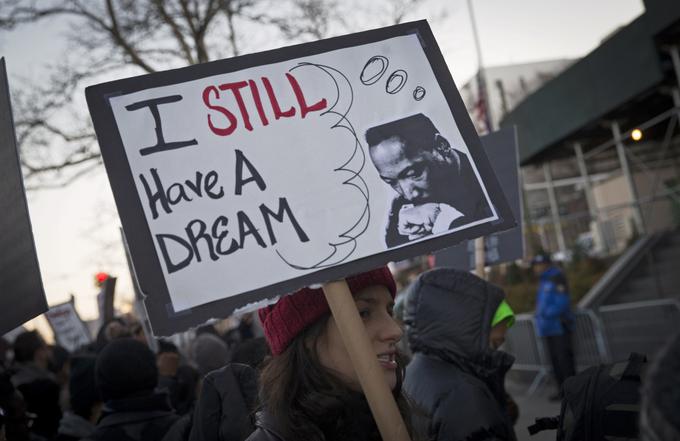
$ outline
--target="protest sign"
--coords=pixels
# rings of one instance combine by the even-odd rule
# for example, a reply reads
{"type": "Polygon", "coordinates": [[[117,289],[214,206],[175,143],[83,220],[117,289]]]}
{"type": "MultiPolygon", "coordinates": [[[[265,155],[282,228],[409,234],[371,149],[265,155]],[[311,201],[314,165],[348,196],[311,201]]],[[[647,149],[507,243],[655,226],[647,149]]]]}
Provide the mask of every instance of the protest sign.
{"type": "MultiPolygon", "coordinates": [[[[505,231],[494,233],[484,238],[485,252],[485,265],[489,266],[524,258],[524,240],[522,224],[522,197],[519,181],[518,149],[516,131],[514,127],[500,130],[480,137],[481,142],[514,216],[518,225],[505,231]]],[[[435,267],[448,267],[471,270],[475,269],[476,256],[474,240],[435,252],[435,267]]]]}
{"type": "Polygon", "coordinates": [[[514,226],[513,218],[427,22],[421,21],[92,86],[85,93],[154,334],[169,335],[212,318],[229,315],[235,308],[284,294],[309,284],[321,283],[514,226]]]}
{"type": "Polygon", "coordinates": [[[15,134],[11,105],[9,86],[4,58],[0,58],[0,229],[0,281],[0,336],[46,311],[47,305],[38,262],[27,204],[15,134]]]}
{"type": "Polygon", "coordinates": [[[73,299],[71,301],[50,307],[45,316],[54,333],[56,342],[67,350],[72,353],[86,345],[92,341],[89,330],[76,311],[73,299]]]}

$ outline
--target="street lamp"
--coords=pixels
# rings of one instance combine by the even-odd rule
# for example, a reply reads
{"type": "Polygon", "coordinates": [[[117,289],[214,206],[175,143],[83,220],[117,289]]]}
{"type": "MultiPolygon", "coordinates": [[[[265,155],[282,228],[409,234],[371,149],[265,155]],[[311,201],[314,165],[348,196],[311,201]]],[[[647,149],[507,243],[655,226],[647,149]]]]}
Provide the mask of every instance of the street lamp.
{"type": "Polygon", "coordinates": [[[631,134],[631,138],[636,142],[641,140],[643,136],[643,134],[641,130],[636,128],[637,129],[632,130],[631,134]]]}

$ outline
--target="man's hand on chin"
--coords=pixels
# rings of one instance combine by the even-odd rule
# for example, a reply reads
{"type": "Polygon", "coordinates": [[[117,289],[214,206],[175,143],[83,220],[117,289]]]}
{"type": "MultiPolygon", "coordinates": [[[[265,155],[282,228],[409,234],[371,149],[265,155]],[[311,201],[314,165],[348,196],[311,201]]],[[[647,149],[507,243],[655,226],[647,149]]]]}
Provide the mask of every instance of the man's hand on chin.
{"type": "Polygon", "coordinates": [[[433,203],[425,203],[425,204],[414,206],[410,204],[402,206],[399,212],[398,233],[409,237],[409,240],[417,239],[432,233],[432,229],[435,223],[436,219],[440,212],[439,204],[433,203]]]}
{"type": "Polygon", "coordinates": [[[402,206],[399,212],[398,232],[402,235],[408,236],[409,240],[418,239],[431,234],[438,234],[447,231],[454,220],[464,215],[454,208],[446,204],[438,203],[425,203],[425,204],[414,206],[410,204],[402,206]]]}

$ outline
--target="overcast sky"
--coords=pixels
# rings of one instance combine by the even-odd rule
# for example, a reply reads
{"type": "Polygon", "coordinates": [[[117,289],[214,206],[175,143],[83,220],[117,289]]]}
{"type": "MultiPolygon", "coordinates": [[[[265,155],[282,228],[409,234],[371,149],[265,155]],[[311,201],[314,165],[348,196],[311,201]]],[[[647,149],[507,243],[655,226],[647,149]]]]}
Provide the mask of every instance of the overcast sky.
{"type": "MultiPolygon", "coordinates": [[[[119,241],[118,223],[107,179],[102,169],[62,190],[30,192],[29,205],[44,283],[49,303],[54,304],[67,300],[70,293],[75,294],[79,310],[84,318],[94,318],[97,313],[93,275],[100,270],[109,271],[120,276],[118,296],[130,299],[132,291],[119,241]]],[[[641,0],[473,0],[485,65],[491,66],[549,59],[582,57],[599,45],[603,38],[620,26],[627,24],[644,11],[641,0]]],[[[477,64],[465,0],[431,0],[408,19],[427,18],[430,22],[456,82],[460,86],[474,74],[477,64]]],[[[12,87],[30,85],[32,81],[39,81],[44,72],[43,65],[59,56],[65,47],[60,28],[44,21],[40,26],[32,26],[7,34],[0,35],[0,54],[6,58],[12,87]]]]}

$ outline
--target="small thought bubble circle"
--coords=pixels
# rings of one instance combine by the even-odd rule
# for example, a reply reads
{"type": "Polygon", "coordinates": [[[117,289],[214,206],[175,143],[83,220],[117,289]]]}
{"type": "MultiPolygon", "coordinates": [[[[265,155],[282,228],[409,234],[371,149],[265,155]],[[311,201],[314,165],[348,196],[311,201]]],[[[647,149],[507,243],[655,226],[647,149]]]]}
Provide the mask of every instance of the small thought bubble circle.
{"type": "Polygon", "coordinates": [[[365,85],[370,85],[374,84],[380,80],[386,71],[389,65],[389,61],[386,57],[382,56],[372,56],[367,62],[362,70],[360,77],[361,82],[365,85]]]}
{"type": "Polygon", "coordinates": [[[421,86],[417,86],[414,90],[413,93],[413,97],[416,101],[420,101],[424,98],[426,94],[426,90],[421,86]]]}
{"type": "Polygon", "coordinates": [[[399,92],[405,85],[407,81],[408,77],[407,73],[403,70],[400,69],[395,71],[388,77],[385,89],[387,93],[391,94],[395,94],[399,92]]]}

